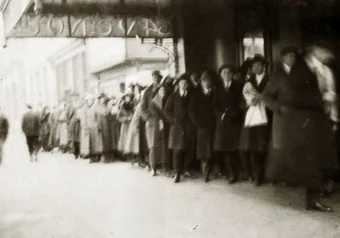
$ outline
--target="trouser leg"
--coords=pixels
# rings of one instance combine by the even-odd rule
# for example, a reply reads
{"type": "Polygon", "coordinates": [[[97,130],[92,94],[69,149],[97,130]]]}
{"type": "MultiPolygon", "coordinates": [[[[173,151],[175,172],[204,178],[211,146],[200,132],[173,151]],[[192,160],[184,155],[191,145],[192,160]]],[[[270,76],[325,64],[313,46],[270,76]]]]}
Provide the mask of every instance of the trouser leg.
{"type": "Polygon", "coordinates": [[[320,201],[321,192],[320,189],[312,188],[306,188],[306,195],[305,193],[306,197],[305,196],[306,200],[306,204],[307,206],[311,204],[313,204],[320,201]]]}
{"type": "Polygon", "coordinates": [[[212,163],[211,159],[202,159],[201,161],[202,171],[205,181],[207,182],[209,179],[211,171],[212,163]]]}
{"type": "Polygon", "coordinates": [[[226,167],[226,171],[227,169],[230,178],[234,178],[238,177],[238,173],[239,174],[236,153],[234,152],[227,152],[225,153],[224,154],[224,160],[226,167]]]}
{"type": "Polygon", "coordinates": [[[74,148],[74,154],[75,158],[78,158],[80,153],[80,147],[79,142],[74,142],[74,146],[73,144],[74,148]]]}
{"type": "Polygon", "coordinates": [[[153,147],[151,148],[150,149],[149,153],[150,165],[151,169],[156,169],[156,161],[155,148],[153,147]]]}
{"type": "Polygon", "coordinates": [[[26,137],[27,143],[27,144],[30,156],[32,156],[33,152],[33,138],[29,136],[26,137]]]}
{"type": "Polygon", "coordinates": [[[173,153],[173,164],[174,170],[176,174],[180,174],[182,172],[183,168],[183,162],[184,152],[181,150],[174,150],[173,153]]]}
{"type": "Polygon", "coordinates": [[[251,159],[253,175],[254,175],[257,185],[259,185],[263,182],[265,173],[265,153],[261,152],[252,152],[251,155],[251,159]]]}
{"type": "Polygon", "coordinates": [[[185,152],[184,159],[184,169],[183,167],[184,172],[187,172],[191,170],[192,166],[193,159],[194,153],[194,151],[193,150],[189,150],[185,152]]]}
{"type": "Polygon", "coordinates": [[[242,171],[244,175],[247,179],[252,178],[253,178],[253,175],[252,170],[250,153],[246,151],[240,151],[240,155],[242,163],[242,171]]]}

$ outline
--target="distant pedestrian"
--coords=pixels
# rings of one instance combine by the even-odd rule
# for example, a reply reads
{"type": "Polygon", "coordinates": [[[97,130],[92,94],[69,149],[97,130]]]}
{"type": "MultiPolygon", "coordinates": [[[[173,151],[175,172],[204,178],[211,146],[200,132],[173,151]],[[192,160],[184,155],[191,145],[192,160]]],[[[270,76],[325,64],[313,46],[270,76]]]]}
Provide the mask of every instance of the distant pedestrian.
{"type": "Polygon", "coordinates": [[[1,108],[0,111],[0,164],[2,163],[3,153],[3,146],[7,138],[9,127],[8,119],[6,117],[1,111],[1,108]]]}
{"type": "Polygon", "coordinates": [[[24,114],[22,121],[22,130],[24,133],[26,137],[28,147],[31,159],[32,162],[33,160],[37,161],[37,155],[39,148],[39,132],[40,132],[39,128],[39,124],[40,118],[38,114],[34,112],[33,111],[31,105],[27,105],[27,107],[28,111],[24,114]]]}

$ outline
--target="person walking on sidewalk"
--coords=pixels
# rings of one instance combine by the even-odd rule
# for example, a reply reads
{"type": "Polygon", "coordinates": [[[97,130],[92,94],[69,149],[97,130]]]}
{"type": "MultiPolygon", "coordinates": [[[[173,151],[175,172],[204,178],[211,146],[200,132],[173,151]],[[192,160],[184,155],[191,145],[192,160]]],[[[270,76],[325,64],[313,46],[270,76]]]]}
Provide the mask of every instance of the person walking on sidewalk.
{"type": "Polygon", "coordinates": [[[6,117],[2,112],[0,107],[0,164],[2,163],[3,153],[3,146],[7,138],[9,127],[8,119],[6,117]]]}
{"type": "Polygon", "coordinates": [[[30,156],[32,162],[33,160],[37,161],[37,155],[39,148],[39,122],[40,118],[38,114],[33,111],[31,105],[27,105],[27,107],[28,111],[24,114],[22,121],[22,130],[24,133],[26,137],[28,147],[30,156]]]}

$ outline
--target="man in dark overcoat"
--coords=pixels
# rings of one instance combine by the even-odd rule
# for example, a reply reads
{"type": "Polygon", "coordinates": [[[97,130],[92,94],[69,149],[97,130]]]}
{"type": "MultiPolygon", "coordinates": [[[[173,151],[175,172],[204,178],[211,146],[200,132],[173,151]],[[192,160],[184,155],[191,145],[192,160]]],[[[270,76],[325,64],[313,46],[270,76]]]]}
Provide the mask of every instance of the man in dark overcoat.
{"type": "Polygon", "coordinates": [[[24,133],[26,137],[28,147],[30,156],[32,162],[34,158],[34,160],[37,161],[37,156],[39,149],[39,142],[40,122],[40,118],[38,114],[32,110],[32,106],[31,105],[27,105],[28,111],[23,115],[22,124],[22,130],[24,133]]]}
{"type": "Polygon", "coordinates": [[[173,92],[169,97],[165,106],[164,111],[165,115],[170,122],[169,145],[169,149],[173,150],[173,161],[175,173],[175,177],[174,182],[176,183],[180,182],[180,176],[183,171],[185,176],[193,178],[194,176],[189,172],[191,163],[194,157],[195,145],[195,131],[196,129],[189,115],[189,105],[190,99],[192,95],[189,89],[189,79],[184,74],[177,79],[178,89],[173,92]]]}
{"type": "Polygon", "coordinates": [[[234,79],[234,67],[230,65],[223,65],[219,71],[220,77],[223,84],[216,88],[214,94],[213,106],[216,118],[216,125],[214,139],[214,151],[222,153],[229,177],[229,183],[233,183],[237,181],[239,171],[238,154],[238,150],[240,135],[242,129],[244,117],[243,108],[242,110],[243,95],[242,93],[244,82],[234,79]]]}
{"type": "Polygon", "coordinates": [[[192,96],[190,101],[189,110],[190,116],[194,123],[196,127],[197,135],[197,144],[196,146],[197,158],[201,160],[202,170],[204,177],[204,181],[207,182],[209,181],[211,171],[213,163],[213,141],[215,125],[215,118],[213,110],[213,102],[212,87],[215,75],[210,71],[205,71],[201,77],[201,85],[200,90],[197,90],[192,96]]]}
{"type": "Polygon", "coordinates": [[[2,163],[3,153],[3,146],[7,138],[9,129],[9,124],[8,120],[4,114],[0,111],[0,164],[2,163]]]}
{"type": "Polygon", "coordinates": [[[295,64],[296,51],[293,47],[283,48],[281,53],[283,61],[273,76],[272,80],[267,86],[263,95],[263,99],[270,109],[274,112],[272,136],[272,142],[270,150],[267,171],[267,176],[272,179],[282,181],[297,183],[306,188],[306,208],[311,209],[328,212],[333,211],[331,207],[324,205],[320,202],[320,192],[323,181],[324,172],[330,169],[333,170],[338,168],[335,150],[332,139],[332,133],[331,114],[327,107],[332,103],[329,97],[327,100],[327,88],[320,87],[325,79],[320,77],[319,72],[323,66],[324,54],[313,48],[310,49],[304,58],[298,59],[295,64]]]}
{"type": "Polygon", "coordinates": [[[152,137],[153,129],[151,125],[149,125],[148,120],[149,120],[151,116],[150,109],[150,105],[157,92],[157,87],[161,81],[163,77],[160,71],[157,70],[152,72],[153,83],[146,90],[141,100],[141,115],[144,120],[146,123],[145,127],[146,129],[146,135],[149,146],[150,148],[150,146],[149,142],[151,137],[152,137]]]}

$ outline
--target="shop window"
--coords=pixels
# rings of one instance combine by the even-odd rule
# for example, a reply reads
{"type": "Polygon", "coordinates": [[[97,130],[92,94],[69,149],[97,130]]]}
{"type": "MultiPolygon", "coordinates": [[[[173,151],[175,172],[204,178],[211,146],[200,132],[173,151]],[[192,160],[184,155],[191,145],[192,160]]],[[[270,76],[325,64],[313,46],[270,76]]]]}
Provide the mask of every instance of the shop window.
{"type": "Polygon", "coordinates": [[[247,34],[243,39],[243,59],[247,59],[249,57],[254,57],[255,54],[260,54],[264,55],[264,39],[262,31],[261,33],[259,33],[247,34]]]}

